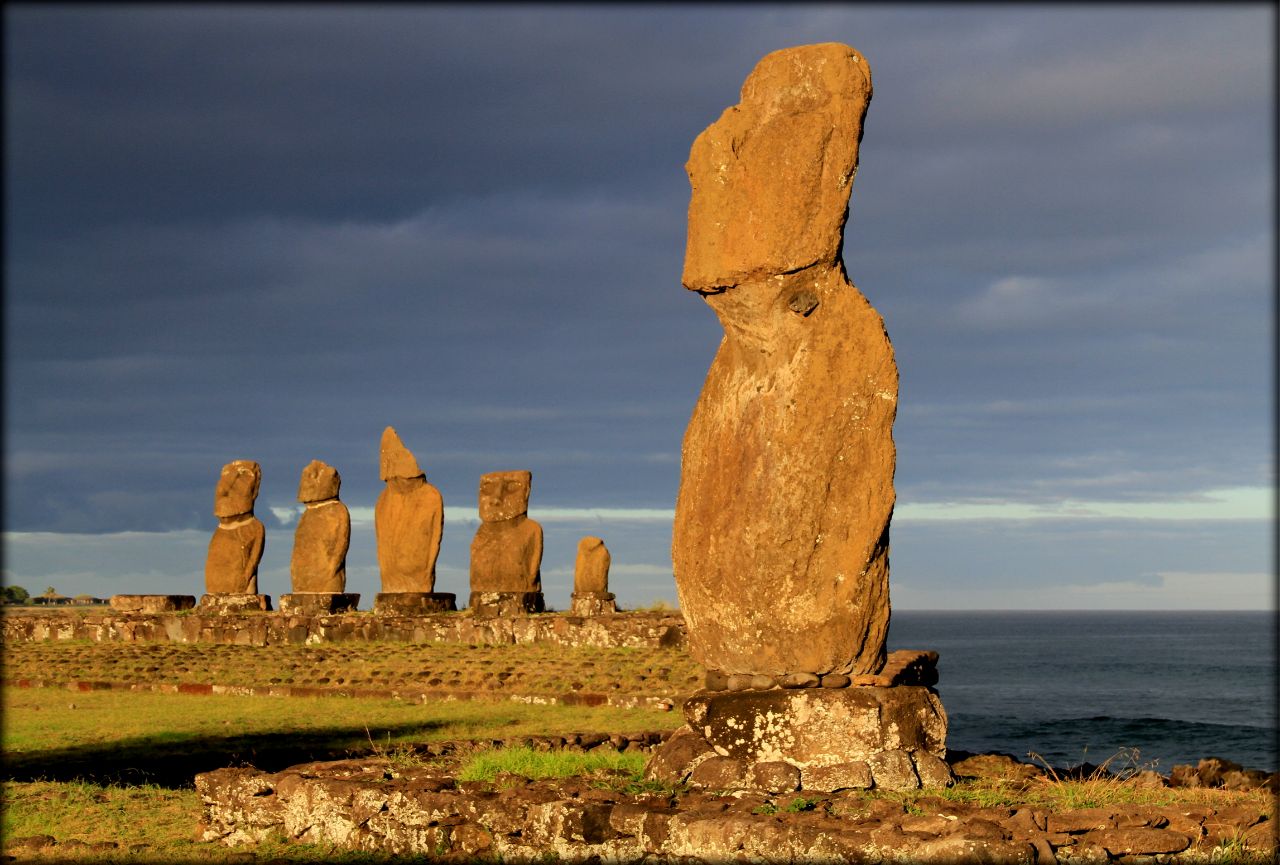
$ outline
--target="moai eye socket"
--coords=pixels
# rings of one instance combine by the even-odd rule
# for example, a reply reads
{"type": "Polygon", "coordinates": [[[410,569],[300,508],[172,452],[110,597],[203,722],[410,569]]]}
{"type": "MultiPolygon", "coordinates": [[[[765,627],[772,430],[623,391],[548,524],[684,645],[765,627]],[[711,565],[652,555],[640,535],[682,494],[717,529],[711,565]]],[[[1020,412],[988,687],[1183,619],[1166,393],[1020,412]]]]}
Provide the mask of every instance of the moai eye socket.
{"type": "Polygon", "coordinates": [[[798,292],[791,297],[788,303],[788,309],[806,318],[819,304],[818,297],[811,291],[806,289],[798,292]]]}

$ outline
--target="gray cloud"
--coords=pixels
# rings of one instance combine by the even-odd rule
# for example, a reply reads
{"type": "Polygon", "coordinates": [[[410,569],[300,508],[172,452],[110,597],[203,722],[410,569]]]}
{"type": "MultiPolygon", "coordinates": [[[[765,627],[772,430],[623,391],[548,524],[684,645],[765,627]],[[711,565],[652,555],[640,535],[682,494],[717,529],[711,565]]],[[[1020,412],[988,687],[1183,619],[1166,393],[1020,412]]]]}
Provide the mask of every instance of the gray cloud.
{"type": "MultiPolygon", "coordinates": [[[[522,465],[535,471],[535,500],[554,507],[670,507],[675,496],[680,438],[721,332],[708,308],[679,285],[688,189],[682,167],[692,138],[735,99],[743,77],[764,52],[803,42],[845,40],[869,57],[875,82],[844,251],[850,274],[883,314],[901,366],[898,487],[901,501],[1187,498],[1217,487],[1272,484],[1269,356],[1272,285],[1272,12],[1262,7],[446,7],[6,6],[6,528],[90,533],[205,527],[217,468],[236,457],[264,463],[263,508],[291,504],[300,468],[313,457],[338,465],[350,504],[369,507],[378,492],[376,444],[383,425],[394,424],[450,501],[472,502],[480,472],[522,465]]],[[[1135,534],[1133,566],[1157,540],[1135,534]]]]}

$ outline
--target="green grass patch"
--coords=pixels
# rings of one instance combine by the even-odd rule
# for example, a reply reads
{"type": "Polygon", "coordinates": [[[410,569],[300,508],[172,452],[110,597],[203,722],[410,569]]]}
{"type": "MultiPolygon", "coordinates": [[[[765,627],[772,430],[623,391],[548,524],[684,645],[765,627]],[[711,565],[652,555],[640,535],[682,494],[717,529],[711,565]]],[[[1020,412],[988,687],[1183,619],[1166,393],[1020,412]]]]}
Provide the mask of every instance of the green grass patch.
{"type": "Polygon", "coordinates": [[[458,780],[493,782],[498,775],[505,773],[535,780],[583,776],[603,771],[620,772],[631,780],[640,781],[648,755],[634,752],[622,753],[609,750],[585,752],[560,751],[556,752],[537,751],[526,747],[513,747],[478,752],[463,762],[457,775],[458,780]]]}

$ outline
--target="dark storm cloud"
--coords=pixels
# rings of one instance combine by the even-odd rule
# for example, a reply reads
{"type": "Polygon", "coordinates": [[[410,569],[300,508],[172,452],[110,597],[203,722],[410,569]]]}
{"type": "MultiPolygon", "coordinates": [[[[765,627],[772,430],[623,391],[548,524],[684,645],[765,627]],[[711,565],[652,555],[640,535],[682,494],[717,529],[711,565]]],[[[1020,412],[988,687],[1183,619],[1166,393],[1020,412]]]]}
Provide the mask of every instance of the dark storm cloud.
{"type": "MultiPolygon", "coordinates": [[[[707,308],[679,285],[689,187],[682,169],[692,138],[735,100],[743,78],[764,52],[798,43],[845,40],[867,55],[875,79],[844,252],[850,274],[885,317],[903,374],[898,426],[900,501],[1113,499],[1160,500],[1271,482],[1269,415],[1271,14],[1266,7],[480,6],[10,6],[6,6],[6,526],[9,530],[98,532],[205,527],[218,467],[236,457],[264,463],[261,515],[292,502],[301,466],[316,457],[339,466],[346,501],[367,508],[377,493],[377,437],[394,424],[453,507],[472,507],[480,472],[528,466],[543,506],[671,507],[678,478],[678,443],[721,331],[707,308]]],[[[906,530],[895,536],[895,561],[921,573],[952,537],[906,530]]],[[[661,568],[669,534],[628,540],[635,568],[661,568]]],[[[1121,562],[1134,567],[1159,539],[1137,531],[1121,562]]]]}

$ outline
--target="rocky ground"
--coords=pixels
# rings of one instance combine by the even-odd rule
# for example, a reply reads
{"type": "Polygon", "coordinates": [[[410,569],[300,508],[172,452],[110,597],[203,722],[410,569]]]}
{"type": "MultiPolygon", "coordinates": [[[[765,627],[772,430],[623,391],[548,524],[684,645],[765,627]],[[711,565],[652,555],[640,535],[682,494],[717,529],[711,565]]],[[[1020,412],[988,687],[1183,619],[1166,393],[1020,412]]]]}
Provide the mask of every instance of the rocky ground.
{"type": "MultiPolygon", "coordinates": [[[[196,784],[207,807],[201,837],[235,846],[275,834],[346,849],[429,855],[445,860],[535,861],[553,857],[569,861],[946,862],[1070,863],[1271,862],[1276,852],[1275,803],[1269,796],[1203,789],[1199,796],[1171,796],[1156,778],[1118,779],[1100,772],[1076,782],[1002,755],[951,755],[960,783],[952,789],[897,796],[852,790],[829,793],[696,790],[635,781],[607,773],[572,780],[536,781],[504,774],[491,782],[455,780],[453,760],[473,746],[442,743],[417,755],[420,762],[398,758],[307,764],[269,775],[252,769],[225,769],[199,776],[196,784]],[[1110,800],[1110,804],[1091,804],[1088,796],[1110,800]]],[[[540,738],[525,742],[537,748],[651,749],[657,734],[630,737],[540,738]]],[[[1200,768],[1204,783],[1222,783],[1223,764],[1207,760],[1200,768]]]]}

